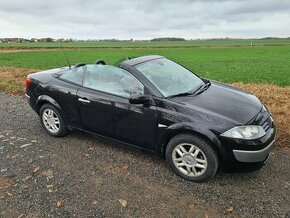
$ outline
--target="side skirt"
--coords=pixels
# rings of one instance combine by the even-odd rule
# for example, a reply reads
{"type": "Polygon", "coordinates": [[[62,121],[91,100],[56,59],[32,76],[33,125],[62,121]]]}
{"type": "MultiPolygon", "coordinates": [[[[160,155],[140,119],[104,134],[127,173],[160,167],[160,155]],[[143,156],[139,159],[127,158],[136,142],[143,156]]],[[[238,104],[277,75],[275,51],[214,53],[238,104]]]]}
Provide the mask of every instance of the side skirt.
{"type": "Polygon", "coordinates": [[[113,142],[121,146],[127,147],[131,149],[137,150],[138,151],[142,151],[148,153],[156,153],[152,150],[148,149],[128,143],[122,141],[109,137],[105,136],[92,132],[84,130],[83,129],[70,126],[66,126],[71,130],[76,130],[84,132],[89,134],[97,138],[103,139],[104,140],[108,142],[113,142]]]}

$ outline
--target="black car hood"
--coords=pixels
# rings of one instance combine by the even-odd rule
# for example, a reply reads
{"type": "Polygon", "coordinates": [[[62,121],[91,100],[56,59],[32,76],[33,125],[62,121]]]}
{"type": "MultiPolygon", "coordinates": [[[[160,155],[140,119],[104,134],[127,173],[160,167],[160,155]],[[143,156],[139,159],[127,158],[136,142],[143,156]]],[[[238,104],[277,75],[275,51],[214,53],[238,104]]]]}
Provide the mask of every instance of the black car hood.
{"type": "Polygon", "coordinates": [[[211,86],[207,90],[196,96],[175,97],[170,100],[182,104],[187,107],[207,114],[208,115],[212,115],[222,117],[236,124],[243,125],[250,121],[261,109],[262,105],[258,98],[251,94],[247,92],[237,88],[217,82],[211,81],[211,86]]]}

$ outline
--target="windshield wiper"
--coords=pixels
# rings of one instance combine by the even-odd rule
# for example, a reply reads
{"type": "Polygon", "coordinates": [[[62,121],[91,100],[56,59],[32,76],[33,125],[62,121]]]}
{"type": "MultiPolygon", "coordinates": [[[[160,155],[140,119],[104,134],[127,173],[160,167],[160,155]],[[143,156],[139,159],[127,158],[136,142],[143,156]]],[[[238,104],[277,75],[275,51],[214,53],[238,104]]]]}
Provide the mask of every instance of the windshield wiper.
{"type": "Polygon", "coordinates": [[[165,98],[167,98],[178,97],[191,95],[194,93],[190,91],[188,92],[186,92],[177,94],[171,95],[165,98]]]}
{"type": "Polygon", "coordinates": [[[209,80],[208,82],[200,86],[199,87],[199,88],[195,90],[193,94],[197,95],[203,92],[208,89],[211,84],[209,80]]]}
{"type": "Polygon", "coordinates": [[[208,89],[208,88],[211,84],[208,80],[208,83],[203,84],[199,86],[198,87],[198,88],[192,90],[187,92],[177,94],[169,96],[166,98],[178,97],[192,95],[197,95],[203,92],[208,89]]]}

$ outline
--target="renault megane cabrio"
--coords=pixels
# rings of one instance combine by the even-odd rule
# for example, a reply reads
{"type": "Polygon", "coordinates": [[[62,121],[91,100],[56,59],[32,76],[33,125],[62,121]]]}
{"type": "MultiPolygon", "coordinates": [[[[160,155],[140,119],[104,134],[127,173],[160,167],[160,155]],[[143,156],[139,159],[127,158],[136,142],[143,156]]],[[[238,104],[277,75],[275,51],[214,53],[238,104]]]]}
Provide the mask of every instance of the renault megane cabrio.
{"type": "Polygon", "coordinates": [[[125,60],[118,67],[106,65],[104,61],[98,61],[94,64],[80,64],[73,67],[66,67],[30,74],[26,80],[26,95],[32,108],[39,114],[41,123],[50,136],[60,137],[65,135],[71,130],[75,129],[84,131],[131,146],[153,152],[165,157],[168,164],[176,174],[190,181],[203,182],[212,178],[220,167],[228,171],[242,171],[255,170],[261,168],[267,160],[275,138],[275,128],[272,116],[263,104],[253,95],[247,92],[228,85],[202,78],[180,65],[162,56],[152,55],[125,60]]]}

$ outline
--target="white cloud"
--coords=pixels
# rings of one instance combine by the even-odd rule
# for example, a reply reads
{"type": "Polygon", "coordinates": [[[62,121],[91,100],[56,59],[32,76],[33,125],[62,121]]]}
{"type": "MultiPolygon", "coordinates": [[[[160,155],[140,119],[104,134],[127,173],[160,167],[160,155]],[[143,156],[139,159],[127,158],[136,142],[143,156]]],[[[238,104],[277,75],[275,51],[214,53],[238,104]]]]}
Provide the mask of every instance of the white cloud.
{"type": "Polygon", "coordinates": [[[112,38],[127,39],[131,38],[138,39],[147,39],[162,36],[172,36],[190,38],[237,37],[289,36],[290,36],[290,0],[257,0],[253,1],[247,0],[161,0],[146,0],[142,1],[128,0],[117,1],[109,0],[101,0],[97,1],[89,0],[85,1],[79,0],[64,0],[60,1],[52,0],[46,2],[34,0],[16,0],[12,1],[0,0],[0,37],[23,37],[27,38],[38,37],[69,38],[85,39],[112,38]]]}

